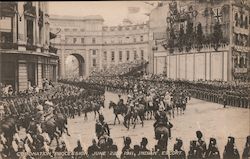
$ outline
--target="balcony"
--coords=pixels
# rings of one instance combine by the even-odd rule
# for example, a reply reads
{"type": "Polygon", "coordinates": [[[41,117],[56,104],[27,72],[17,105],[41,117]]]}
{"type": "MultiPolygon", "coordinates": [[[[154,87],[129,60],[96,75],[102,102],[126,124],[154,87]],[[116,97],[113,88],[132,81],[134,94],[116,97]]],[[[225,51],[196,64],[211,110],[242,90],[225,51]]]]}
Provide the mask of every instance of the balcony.
{"type": "Polygon", "coordinates": [[[24,9],[25,15],[31,16],[32,17],[36,17],[36,7],[34,6],[32,6],[32,2],[28,2],[24,4],[24,9]]]}
{"type": "Polygon", "coordinates": [[[249,72],[248,71],[248,69],[246,68],[234,68],[234,73],[239,73],[240,74],[249,72]]]}
{"type": "Polygon", "coordinates": [[[15,15],[17,4],[16,2],[0,2],[0,15],[3,17],[13,17],[15,15]]]}
{"type": "Polygon", "coordinates": [[[3,49],[17,49],[17,44],[16,43],[6,42],[2,42],[4,43],[0,43],[0,48],[3,49]]]}
{"type": "Polygon", "coordinates": [[[50,45],[49,48],[49,52],[52,53],[57,54],[57,51],[58,49],[50,45]]]}
{"type": "Polygon", "coordinates": [[[235,50],[240,52],[244,52],[248,53],[250,51],[250,47],[243,46],[235,45],[234,48],[235,50]]]}
{"type": "Polygon", "coordinates": [[[234,26],[233,29],[235,33],[240,34],[248,35],[249,33],[249,29],[244,27],[241,28],[239,27],[234,26]]]}

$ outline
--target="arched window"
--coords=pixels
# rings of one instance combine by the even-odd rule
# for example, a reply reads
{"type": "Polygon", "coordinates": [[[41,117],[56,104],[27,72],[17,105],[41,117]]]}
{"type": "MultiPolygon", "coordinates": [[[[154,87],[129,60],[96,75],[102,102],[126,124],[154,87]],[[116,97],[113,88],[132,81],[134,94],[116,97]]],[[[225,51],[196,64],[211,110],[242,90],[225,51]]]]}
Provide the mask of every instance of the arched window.
{"type": "Polygon", "coordinates": [[[235,26],[238,26],[238,13],[235,13],[235,23],[236,21],[235,26]]]}
{"type": "Polygon", "coordinates": [[[246,15],[245,20],[245,29],[248,29],[248,17],[246,15]]]}

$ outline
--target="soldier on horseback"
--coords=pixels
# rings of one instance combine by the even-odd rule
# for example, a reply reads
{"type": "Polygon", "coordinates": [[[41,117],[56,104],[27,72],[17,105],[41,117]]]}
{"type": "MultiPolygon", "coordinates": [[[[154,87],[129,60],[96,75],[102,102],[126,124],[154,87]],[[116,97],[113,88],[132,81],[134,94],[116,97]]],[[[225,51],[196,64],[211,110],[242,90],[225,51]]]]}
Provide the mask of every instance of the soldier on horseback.
{"type": "Polygon", "coordinates": [[[106,137],[110,136],[110,130],[108,124],[104,121],[104,117],[103,115],[99,115],[99,121],[97,122],[95,128],[96,126],[96,135],[99,140],[101,137],[106,137]]]}
{"type": "Polygon", "coordinates": [[[156,128],[161,127],[166,127],[168,129],[169,137],[170,139],[171,137],[171,128],[173,127],[172,123],[170,123],[166,114],[164,106],[160,106],[159,110],[156,112],[155,116],[156,122],[154,123],[155,133],[155,138],[158,139],[159,137],[156,131],[156,128]]]}

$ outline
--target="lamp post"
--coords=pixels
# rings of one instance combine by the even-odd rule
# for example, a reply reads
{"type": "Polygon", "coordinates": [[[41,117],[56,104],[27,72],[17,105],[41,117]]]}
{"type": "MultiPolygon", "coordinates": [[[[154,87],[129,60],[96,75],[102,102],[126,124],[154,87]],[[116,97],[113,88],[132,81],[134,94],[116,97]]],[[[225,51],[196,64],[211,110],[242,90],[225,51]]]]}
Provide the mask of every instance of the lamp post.
{"type": "Polygon", "coordinates": [[[154,69],[155,61],[154,63],[155,59],[154,61],[154,55],[155,51],[159,50],[158,49],[156,40],[154,40],[154,46],[152,47],[153,55],[153,75],[155,73],[154,69]]]}

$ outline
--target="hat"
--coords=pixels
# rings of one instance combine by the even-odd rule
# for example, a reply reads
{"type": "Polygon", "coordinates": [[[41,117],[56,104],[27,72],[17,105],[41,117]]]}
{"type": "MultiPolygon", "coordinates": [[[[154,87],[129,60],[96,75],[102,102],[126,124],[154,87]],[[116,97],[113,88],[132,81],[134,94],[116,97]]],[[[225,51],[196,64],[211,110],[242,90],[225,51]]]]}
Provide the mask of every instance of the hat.
{"type": "Polygon", "coordinates": [[[247,143],[249,143],[250,145],[250,135],[248,136],[247,136],[246,140],[247,138],[247,143]]]}
{"type": "Polygon", "coordinates": [[[201,131],[196,131],[196,135],[198,139],[202,138],[202,136],[203,136],[201,131]]]}
{"type": "Polygon", "coordinates": [[[103,115],[99,115],[99,120],[102,121],[104,120],[104,116],[103,115]]]}
{"type": "Polygon", "coordinates": [[[228,137],[229,142],[231,142],[233,144],[235,142],[235,138],[231,136],[228,137]]]}
{"type": "Polygon", "coordinates": [[[148,141],[146,137],[143,137],[141,142],[143,145],[147,145],[148,143],[148,141]]]}
{"type": "Polygon", "coordinates": [[[215,146],[216,142],[216,139],[214,138],[210,138],[210,143],[213,143],[215,146]]]}
{"type": "Polygon", "coordinates": [[[127,144],[131,144],[131,138],[130,137],[126,137],[124,143],[127,144]]]}
{"type": "Polygon", "coordinates": [[[178,147],[182,147],[183,143],[183,141],[181,139],[177,138],[176,139],[177,143],[176,143],[178,147]]]}

